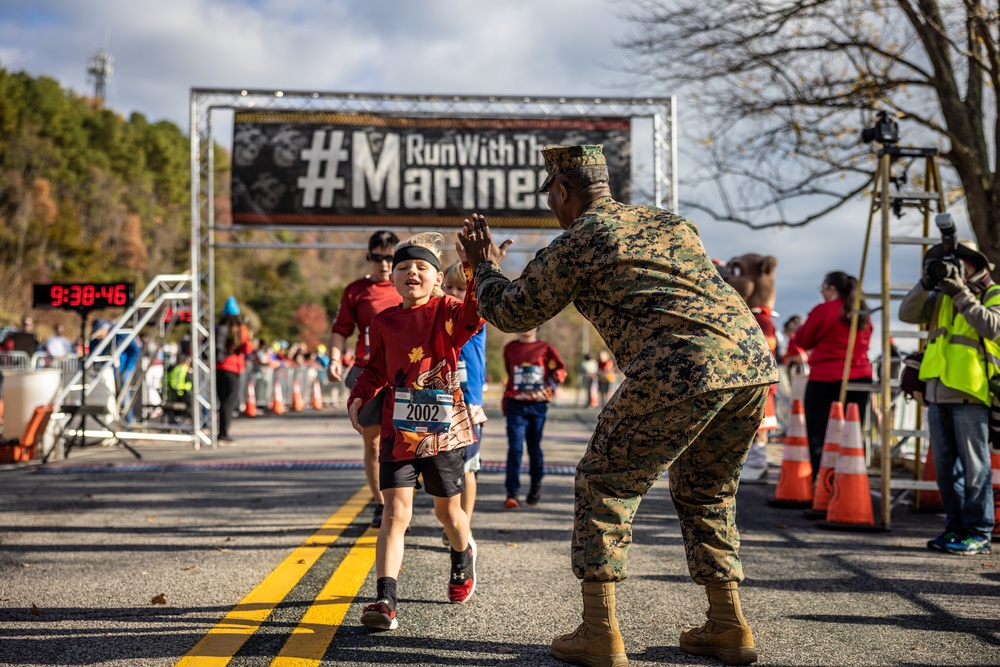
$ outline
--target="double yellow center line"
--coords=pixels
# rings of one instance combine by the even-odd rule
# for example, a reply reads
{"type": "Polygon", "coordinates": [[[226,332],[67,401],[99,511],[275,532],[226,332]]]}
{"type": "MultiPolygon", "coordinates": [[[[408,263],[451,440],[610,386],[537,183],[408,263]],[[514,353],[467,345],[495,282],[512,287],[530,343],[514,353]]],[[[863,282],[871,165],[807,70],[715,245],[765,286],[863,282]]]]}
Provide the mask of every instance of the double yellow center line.
{"type": "MultiPolygon", "coordinates": [[[[297,548],[245,597],[183,657],[174,667],[224,667],[258,629],[313,565],[340,536],[373,497],[365,486],[354,494],[349,501],[330,517],[306,543],[297,548]]],[[[319,664],[375,561],[375,547],[378,529],[368,528],[350,550],[302,618],[271,665],[275,667],[310,667],[319,664]]]]}

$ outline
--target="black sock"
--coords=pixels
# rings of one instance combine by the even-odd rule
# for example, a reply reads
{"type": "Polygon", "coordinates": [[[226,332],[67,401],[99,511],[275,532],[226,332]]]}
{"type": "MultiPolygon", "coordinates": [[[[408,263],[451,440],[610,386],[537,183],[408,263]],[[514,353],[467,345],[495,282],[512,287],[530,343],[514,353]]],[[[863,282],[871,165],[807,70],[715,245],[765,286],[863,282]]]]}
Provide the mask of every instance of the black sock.
{"type": "Polygon", "coordinates": [[[460,552],[453,549],[450,550],[451,556],[451,565],[464,569],[468,568],[471,564],[471,546],[467,546],[467,548],[460,552]]]}
{"type": "Polygon", "coordinates": [[[382,577],[377,579],[377,599],[387,599],[392,604],[390,605],[394,610],[397,603],[397,582],[395,578],[389,577],[382,577]]]}

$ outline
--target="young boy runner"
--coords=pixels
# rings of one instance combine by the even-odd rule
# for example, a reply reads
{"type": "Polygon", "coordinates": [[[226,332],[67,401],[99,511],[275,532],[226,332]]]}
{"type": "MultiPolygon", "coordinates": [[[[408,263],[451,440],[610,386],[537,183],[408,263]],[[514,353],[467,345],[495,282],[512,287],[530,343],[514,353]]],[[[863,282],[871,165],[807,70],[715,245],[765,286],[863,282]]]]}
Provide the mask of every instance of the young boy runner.
{"type": "MultiPolygon", "coordinates": [[[[466,405],[472,424],[475,441],[464,449],[465,459],[465,488],[461,494],[462,507],[469,519],[471,536],[471,521],[477,493],[477,474],[481,467],[480,455],[483,424],[487,421],[483,401],[483,386],[485,382],[486,348],[486,329],[485,326],[462,346],[459,361],[459,378],[466,405]]],[[[455,243],[460,260],[447,268],[444,273],[443,290],[445,294],[464,301],[467,293],[468,284],[471,279],[471,269],[467,275],[464,267],[465,253],[460,243],[455,243]]],[[[446,545],[450,543],[445,531],[442,539],[446,545]]]]}
{"type": "Polygon", "coordinates": [[[524,443],[527,441],[530,471],[530,489],[526,499],[529,506],[539,503],[543,471],[542,434],[553,389],[566,378],[565,366],[557,351],[548,342],[537,340],[537,328],[517,334],[517,339],[507,344],[503,352],[507,376],[503,405],[507,425],[508,447],[505,484],[507,492],[506,509],[515,509],[521,507],[517,498],[520,487],[520,470],[524,443]]]}
{"type": "Polygon", "coordinates": [[[361,623],[376,630],[396,629],[397,581],[404,550],[404,535],[411,518],[414,489],[420,474],[427,492],[434,497],[435,514],[448,533],[451,549],[451,574],[447,592],[452,603],[466,602],[475,590],[476,545],[469,535],[468,517],[462,508],[460,494],[465,485],[463,448],[475,441],[458,377],[459,348],[484,324],[478,315],[474,289],[470,288],[464,302],[441,293],[442,277],[439,248],[445,239],[437,233],[418,234],[397,246],[392,259],[392,280],[403,302],[376,315],[369,330],[370,356],[348,399],[348,413],[355,429],[360,431],[359,412],[383,387],[388,387],[383,403],[379,459],[379,484],[386,502],[376,547],[377,601],[364,607],[361,623]]]}

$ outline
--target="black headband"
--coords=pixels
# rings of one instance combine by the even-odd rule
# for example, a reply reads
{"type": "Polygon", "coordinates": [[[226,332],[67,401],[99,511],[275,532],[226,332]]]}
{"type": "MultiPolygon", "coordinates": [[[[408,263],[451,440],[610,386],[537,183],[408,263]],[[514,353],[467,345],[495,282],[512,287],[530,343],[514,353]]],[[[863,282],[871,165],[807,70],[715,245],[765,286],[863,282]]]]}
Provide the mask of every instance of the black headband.
{"type": "Polygon", "coordinates": [[[394,254],[392,260],[392,268],[395,269],[398,264],[407,260],[424,260],[431,264],[437,271],[441,270],[440,260],[437,257],[431,250],[425,247],[416,245],[409,245],[398,249],[394,254]]]}

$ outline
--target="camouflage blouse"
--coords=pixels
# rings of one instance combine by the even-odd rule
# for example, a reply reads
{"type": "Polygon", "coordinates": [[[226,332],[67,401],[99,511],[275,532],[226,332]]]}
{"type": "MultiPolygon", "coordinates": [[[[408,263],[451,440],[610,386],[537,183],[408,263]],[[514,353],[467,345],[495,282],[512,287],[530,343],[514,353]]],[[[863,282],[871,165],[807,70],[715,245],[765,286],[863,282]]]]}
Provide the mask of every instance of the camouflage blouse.
{"type": "Polygon", "coordinates": [[[707,255],[694,224],[659,208],[625,205],[604,196],[594,201],[569,229],[536,254],[517,280],[510,281],[495,263],[485,262],[476,267],[476,281],[480,315],[503,332],[521,332],[542,324],[572,303],[599,331],[627,379],[607,408],[609,416],[646,414],[709,390],[777,383],[777,367],[760,328],[746,304],[722,278],[707,255]]]}

